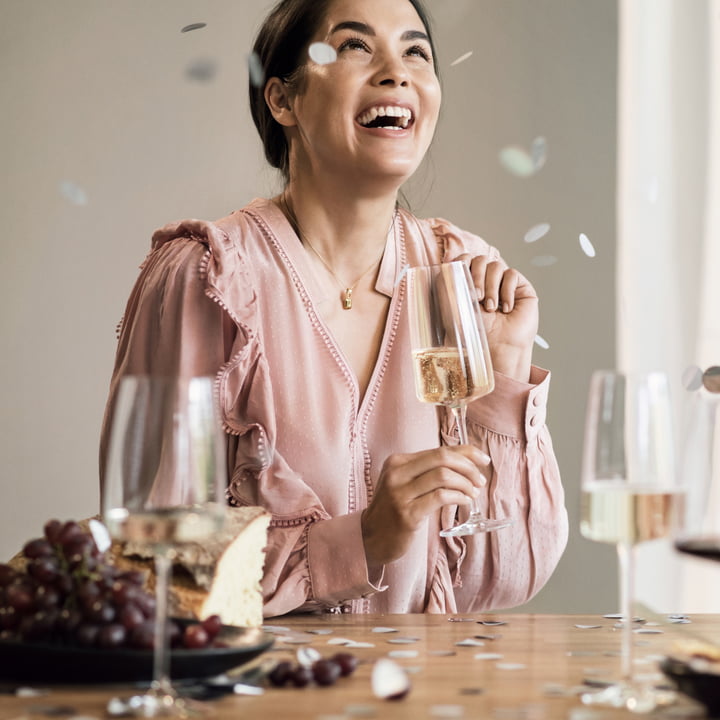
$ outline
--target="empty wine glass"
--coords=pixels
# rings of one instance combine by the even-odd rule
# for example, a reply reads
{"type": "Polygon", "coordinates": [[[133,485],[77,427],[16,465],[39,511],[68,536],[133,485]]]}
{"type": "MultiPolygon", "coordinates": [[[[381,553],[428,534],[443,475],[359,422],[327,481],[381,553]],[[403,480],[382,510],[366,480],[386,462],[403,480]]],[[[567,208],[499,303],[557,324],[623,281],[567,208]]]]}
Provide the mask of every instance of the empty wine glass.
{"type": "MultiPolygon", "coordinates": [[[[466,417],[468,403],[491,392],[494,388],[494,377],[487,340],[475,289],[468,267],[463,261],[410,268],[407,272],[407,287],[413,366],[417,398],[421,401],[450,408],[455,419],[460,444],[468,444],[466,417]]],[[[442,536],[459,536],[495,530],[512,525],[511,519],[489,519],[483,516],[473,500],[469,517],[457,526],[441,530],[442,536]]]]}
{"type": "Polygon", "coordinates": [[[627,708],[636,712],[648,712],[671,699],[667,690],[658,690],[636,678],[633,671],[633,623],[634,579],[633,550],[640,543],[671,536],[676,526],[682,503],[682,492],[676,474],[671,400],[666,375],[660,372],[632,373],[596,371],[591,378],[586,415],[582,476],[581,532],[588,540],[616,544],[619,564],[620,601],[622,620],[621,675],[617,682],[598,692],[583,694],[584,703],[627,708]]]}
{"type": "Polygon", "coordinates": [[[685,513],[675,541],[676,548],[681,552],[720,562],[720,367],[712,366],[702,373],[702,386],[691,395],[683,446],[682,477],[686,487],[685,513]]]}
{"type": "Polygon", "coordinates": [[[146,546],[153,551],[156,574],[156,610],[152,684],[148,692],[133,697],[126,703],[129,710],[139,716],[186,715],[189,708],[171,684],[167,602],[171,561],[177,547],[186,543],[202,541],[219,530],[225,517],[224,494],[226,474],[223,436],[214,402],[211,378],[179,378],[128,376],[121,380],[115,401],[107,460],[104,472],[101,501],[104,520],[112,537],[146,546]]]}

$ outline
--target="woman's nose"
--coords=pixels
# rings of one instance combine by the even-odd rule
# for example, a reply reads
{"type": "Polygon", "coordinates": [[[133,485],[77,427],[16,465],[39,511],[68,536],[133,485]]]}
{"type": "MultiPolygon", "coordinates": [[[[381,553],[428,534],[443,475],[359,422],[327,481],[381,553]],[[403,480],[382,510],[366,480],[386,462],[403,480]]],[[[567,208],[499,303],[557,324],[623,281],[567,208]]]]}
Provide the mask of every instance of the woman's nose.
{"type": "Polygon", "coordinates": [[[387,55],[380,58],[379,66],[375,75],[375,82],[379,85],[394,87],[397,86],[407,86],[409,83],[409,74],[402,60],[393,56],[387,55]]]}

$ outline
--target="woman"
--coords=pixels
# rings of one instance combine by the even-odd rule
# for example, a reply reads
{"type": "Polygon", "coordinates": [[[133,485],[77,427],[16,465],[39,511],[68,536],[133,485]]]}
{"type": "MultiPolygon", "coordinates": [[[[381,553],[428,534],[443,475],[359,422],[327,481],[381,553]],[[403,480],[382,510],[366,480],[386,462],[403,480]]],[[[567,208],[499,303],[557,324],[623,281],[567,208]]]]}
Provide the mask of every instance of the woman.
{"type": "Polygon", "coordinates": [[[214,374],[228,438],[229,504],[265,506],[272,514],[263,585],[266,617],[299,610],[370,612],[462,612],[518,605],[537,593],[553,572],[568,537],[563,492],[544,417],[550,374],[530,365],[538,318],[537,298],[532,286],[481,239],[443,220],[420,220],[397,206],[398,190],[419,166],[435,132],[441,99],[434,49],[425,12],[417,0],[282,0],[266,19],[254,46],[267,78],[260,86],[250,85],[251,109],[269,161],[285,178],[285,189],[274,199],[259,199],[215,223],[186,220],[158,231],[124,315],[106,420],[119,378],[130,373],[214,374]],[[450,415],[415,400],[401,269],[455,259],[468,261],[480,296],[496,375],[496,389],[467,410],[472,444],[459,447],[450,415]],[[513,528],[464,538],[441,538],[438,531],[454,523],[477,495],[490,515],[515,517],[513,528]],[[338,58],[321,65],[310,58],[311,43],[330,45],[338,58]]]}

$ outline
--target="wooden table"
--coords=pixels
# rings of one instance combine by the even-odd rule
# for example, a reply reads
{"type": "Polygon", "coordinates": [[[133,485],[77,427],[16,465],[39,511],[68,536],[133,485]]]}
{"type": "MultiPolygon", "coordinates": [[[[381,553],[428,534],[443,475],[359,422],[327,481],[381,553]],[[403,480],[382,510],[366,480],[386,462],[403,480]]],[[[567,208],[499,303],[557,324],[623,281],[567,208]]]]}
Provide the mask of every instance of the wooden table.
{"type": "MultiPolygon", "coordinates": [[[[500,613],[471,615],[318,615],[283,617],[267,622],[277,641],[263,658],[293,659],[299,647],[313,647],[326,657],[341,649],[333,638],[373,644],[349,649],[361,662],[354,674],[328,687],[266,688],[261,696],[228,695],[204,704],[209,718],[260,718],[272,720],[308,718],[325,720],[362,717],[422,719],[444,717],[537,720],[556,718],[638,718],[626,710],[585,709],[579,697],[582,681],[612,677],[619,666],[620,631],[615,628],[616,620],[592,615],[531,615],[500,613]],[[391,701],[375,698],[369,681],[374,660],[392,657],[411,674],[412,690],[403,700],[391,701]],[[480,635],[491,636],[481,645],[458,645],[460,641],[480,635]],[[405,644],[395,642],[402,638],[417,638],[405,644]],[[395,632],[377,632],[381,628],[393,628],[395,632]],[[486,626],[482,621],[504,623],[486,626]]],[[[0,720],[43,718],[52,707],[66,706],[69,712],[62,717],[104,718],[107,701],[115,695],[128,693],[127,687],[52,687],[47,695],[27,699],[7,694],[0,696],[0,720]]],[[[720,616],[692,616],[690,624],[671,623],[667,617],[653,618],[657,625],[644,625],[646,632],[635,635],[637,668],[642,673],[658,673],[658,660],[682,637],[690,634],[720,643],[720,616]]],[[[682,695],[673,709],[672,718],[697,716],[697,705],[682,695]]]]}

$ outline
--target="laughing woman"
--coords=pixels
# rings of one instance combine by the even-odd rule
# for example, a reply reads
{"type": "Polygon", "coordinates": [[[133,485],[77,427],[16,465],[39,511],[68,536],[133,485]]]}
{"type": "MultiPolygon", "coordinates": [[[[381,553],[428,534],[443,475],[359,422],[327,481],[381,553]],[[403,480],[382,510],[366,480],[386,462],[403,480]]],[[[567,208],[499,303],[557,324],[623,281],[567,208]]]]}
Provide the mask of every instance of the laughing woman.
{"type": "Polygon", "coordinates": [[[214,375],[228,442],[228,502],[235,506],[260,505],[271,513],[263,588],[266,616],[309,610],[364,612],[468,612],[523,604],[548,581],[567,542],[567,518],[562,487],[545,418],[550,373],[532,365],[531,354],[538,323],[538,301],[532,285],[483,240],[443,219],[419,219],[398,205],[398,191],[420,165],[435,132],[441,100],[435,50],[426,14],[418,0],[283,0],[273,9],[258,33],[254,49],[264,71],[263,85],[250,84],[250,105],[269,163],[283,175],[283,190],[273,199],[257,199],[216,223],[189,219],[158,230],[124,314],[100,453],[104,456],[113,397],[123,374],[214,375]],[[402,268],[458,259],[468,262],[480,297],[496,375],[496,390],[468,406],[469,445],[459,445],[450,413],[415,399],[402,268]],[[464,515],[475,496],[489,515],[514,517],[513,527],[468,537],[444,538],[438,533],[464,515]],[[334,49],[335,61],[318,64],[309,50],[313,42],[334,49]]]}

